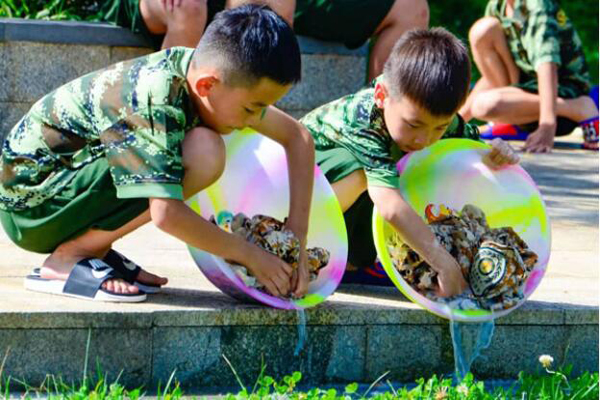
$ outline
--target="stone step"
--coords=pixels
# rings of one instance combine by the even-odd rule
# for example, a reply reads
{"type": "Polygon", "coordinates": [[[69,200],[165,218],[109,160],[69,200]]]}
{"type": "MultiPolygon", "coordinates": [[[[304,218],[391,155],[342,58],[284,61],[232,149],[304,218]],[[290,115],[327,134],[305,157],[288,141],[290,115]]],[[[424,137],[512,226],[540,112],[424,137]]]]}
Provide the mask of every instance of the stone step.
{"type": "MultiPolygon", "coordinates": [[[[109,25],[96,23],[39,21],[14,19],[0,19],[0,138],[3,138],[35,101],[61,85],[87,73],[120,61],[144,55],[152,51],[141,37],[126,29],[109,25]]],[[[277,105],[297,118],[310,110],[346,94],[354,92],[364,85],[367,73],[366,46],[356,50],[350,50],[339,44],[323,42],[304,37],[299,37],[302,56],[302,81],[291,90],[277,105]]]]}
{"type": "MultiPolygon", "coordinates": [[[[178,286],[153,297],[147,304],[121,306],[58,300],[52,296],[36,295],[40,300],[53,305],[26,312],[3,309],[0,315],[0,358],[9,351],[3,375],[20,379],[31,385],[40,384],[47,374],[58,374],[68,381],[80,379],[84,368],[87,339],[90,334],[88,371],[94,371],[97,365],[113,379],[122,371],[120,381],[131,387],[164,385],[174,371],[177,379],[187,390],[206,390],[232,386],[236,379],[222,356],[227,357],[244,383],[253,384],[264,361],[269,375],[280,377],[301,370],[304,384],[371,382],[387,371],[389,380],[407,382],[433,374],[452,374],[454,367],[453,349],[448,322],[420,309],[401,297],[395,289],[386,289],[342,287],[327,303],[307,311],[306,343],[299,355],[293,354],[299,338],[297,312],[276,310],[254,305],[242,305],[220,293],[178,286]]],[[[520,309],[497,321],[491,345],[474,364],[472,370],[479,379],[515,379],[520,370],[539,371],[538,356],[551,353],[557,364],[575,364],[575,373],[598,370],[598,308],[594,306],[554,304],[542,301],[529,301],[520,309]]],[[[20,278],[14,280],[15,290],[22,291],[20,278]]]]}

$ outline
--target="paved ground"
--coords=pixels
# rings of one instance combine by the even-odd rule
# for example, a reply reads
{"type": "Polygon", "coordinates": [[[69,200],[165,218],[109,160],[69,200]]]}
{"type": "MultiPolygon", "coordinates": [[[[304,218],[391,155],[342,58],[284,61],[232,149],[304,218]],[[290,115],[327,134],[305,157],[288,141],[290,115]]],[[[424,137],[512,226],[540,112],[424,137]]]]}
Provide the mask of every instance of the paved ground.
{"type": "MultiPolygon", "coordinates": [[[[546,276],[530,300],[578,305],[598,306],[598,268],[599,264],[598,207],[598,154],[573,148],[580,138],[575,134],[561,141],[561,148],[548,155],[522,155],[522,164],[536,180],[543,194],[550,214],[552,227],[552,253],[546,276]]],[[[25,252],[15,247],[0,231],[0,312],[73,311],[107,311],[112,309],[126,311],[150,311],[162,309],[201,308],[213,309],[223,305],[223,298],[215,287],[206,280],[195,265],[184,244],[161,232],[152,225],[148,225],[118,242],[115,247],[151,271],[166,275],[170,280],[168,295],[156,300],[136,305],[110,305],[28,292],[23,289],[22,280],[29,270],[42,262],[44,256],[25,252]]],[[[418,307],[410,303],[394,301],[402,297],[394,290],[388,291],[358,290],[346,287],[339,290],[329,301],[337,303],[354,303],[411,308],[418,307]]]]}

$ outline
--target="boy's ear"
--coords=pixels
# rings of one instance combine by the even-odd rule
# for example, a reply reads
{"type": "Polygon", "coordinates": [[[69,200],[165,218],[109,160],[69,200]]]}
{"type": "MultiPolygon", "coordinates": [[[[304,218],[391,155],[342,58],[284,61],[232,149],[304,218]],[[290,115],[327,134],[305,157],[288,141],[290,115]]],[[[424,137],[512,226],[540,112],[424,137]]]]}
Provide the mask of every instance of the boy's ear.
{"type": "Polygon", "coordinates": [[[383,83],[381,82],[380,82],[376,84],[374,94],[375,103],[377,107],[383,109],[384,107],[384,103],[386,99],[388,96],[387,89],[383,83]]]}
{"type": "Polygon", "coordinates": [[[194,88],[197,95],[201,97],[205,97],[209,94],[212,89],[219,81],[219,80],[216,76],[207,74],[200,74],[196,79],[194,84],[194,88]]]}

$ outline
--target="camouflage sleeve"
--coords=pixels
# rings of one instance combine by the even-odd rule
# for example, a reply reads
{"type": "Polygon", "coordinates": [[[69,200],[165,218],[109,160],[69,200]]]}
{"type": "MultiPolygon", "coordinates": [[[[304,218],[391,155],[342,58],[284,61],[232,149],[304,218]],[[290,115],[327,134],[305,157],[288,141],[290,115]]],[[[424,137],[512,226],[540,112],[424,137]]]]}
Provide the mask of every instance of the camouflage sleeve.
{"type": "Polygon", "coordinates": [[[460,115],[456,114],[455,118],[452,121],[444,134],[442,138],[446,139],[449,138],[465,138],[475,140],[480,140],[479,129],[476,125],[466,123],[460,115]]]}
{"type": "Polygon", "coordinates": [[[496,0],[490,0],[487,4],[485,9],[484,16],[489,17],[498,17],[498,11],[497,13],[498,7],[498,1],[496,0]]]}
{"type": "Polygon", "coordinates": [[[559,65],[561,64],[559,33],[559,26],[556,16],[558,12],[558,8],[556,4],[548,0],[527,0],[527,7],[530,12],[521,35],[521,39],[528,58],[531,64],[536,72],[541,64],[550,62],[559,65]]]}
{"type": "Polygon", "coordinates": [[[122,198],[158,197],[163,198],[183,199],[183,190],[182,186],[183,174],[181,147],[184,135],[185,117],[183,111],[171,106],[155,106],[130,115],[116,123],[101,134],[100,138],[106,149],[106,154],[115,186],[117,190],[117,197],[122,198]]]}
{"type": "Polygon", "coordinates": [[[391,139],[385,137],[381,134],[375,131],[364,129],[344,137],[352,138],[352,143],[348,143],[346,146],[364,167],[368,186],[379,186],[397,188],[399,183],[399,176],[396,165],[391,153],[391,139]]]}

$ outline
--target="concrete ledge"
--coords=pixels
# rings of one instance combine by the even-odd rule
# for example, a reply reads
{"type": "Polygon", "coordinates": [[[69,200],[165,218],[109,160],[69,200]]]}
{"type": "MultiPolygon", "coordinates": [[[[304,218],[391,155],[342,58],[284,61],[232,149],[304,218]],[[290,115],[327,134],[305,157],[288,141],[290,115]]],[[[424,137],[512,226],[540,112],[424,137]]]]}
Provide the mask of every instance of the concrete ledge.
{"type": "MultiPolygon", "coordinates": [[[[133,34],[130,30],[108,24],[71,21],[51,21],[4,18],[0,20],[0,42],[28,41],[46,43],[75,44],[102,45],[125,47],[153,47],[142,35],[133,34]]],[[[360,56],[367,56],[368,46],[363,46],[357,49],[349,49],[338,43],[322,41],[307,37],[297,36],[303,54],[330,54],[360,56]]]]}
{"type": "MultiPolygon", "coordinates": [[[[161,326],[180,327],[192,327],[297,325],[297,314],[256,305],[241,304],[219,293],[177,289],[165,289],[165,293],[153,296],[150,301],[153,305],[180,303],[186,303],[189,308],[172,307],[168,310],[159,310],[149,311],[147,306],[141,307],[131,306],[127,311],[123,311],[123,307],[107,305],[92,311],[75,310],[61,311],[52,309],[35,311],[20,311],[0,310],[0,329],[103,328],[116,328],[139,329],[161,326]]],[[[398,295],[400,303],[394,306],[328,302],[306,311],[307,321],[313,325],[447,325],[448,321],[418,308],[398,295]]],[[[506,316],[497,320],[497,325],[516,326],[565,326],[598,325],[598,307],[533,301],[528,301],[519,309],[506,316]]]]}
{"type": "Polygon", "coordinates": [[[105,45],[128,47],[151,47],[150,43],[141,36],[133,33],[129,30],[107,24],[72,21],[47,21],[8,18],[0,20],[0,42],[7,42],[24,41],[46,43],[105,45]]]}
{"type": "MultiPolygon", "coordinates": [[[[307,339],[304,349],[298,357],[293,354],[298,339],[297,312],[277,310],[255,305],[242,304],[219,293],[182,289],[166,289],[165,293],[153,296],[149,305],[90,305],[95,311],[60,311],[50,308],[34,312],[0,311],[0,356],[10,348],[4,374],[34,384],[40,383],[47,373],[60,374],[66,379],[81,379],[87,334],[91,334],[90,369],[98,363],[112,377],[123,371],[122,380],[126,385],[153,387],[168,380],[173,370],[184,387],[191,390],[216,389],[232,385],[233,377],[221,354],[227,355],[244,382],[252,383],[258,375],[262,356],[268,366],[268,374],[279,376],[301,369],[306,384],[371,382],[384,372],[391,371],[389,378],[396,381],[411,381],[421,376],[452,373],[454,367],[451,337],[446,320],[440,319],[408,302],[392,290],[369,288],[369,297],[356,296],[353,287],[343,287],[330,301],[307,311],[307,339]],[[166,304],[170,309],[160,310],[166,304]]],[[[478,378],[515,378],[520,369],[533,372],[538,368],[537,357],[542,354],[552,354],[557,363],[573,363],[577,373],[598,370],[598,307],[530,301],[508,316],[497,320],[492,344],[475,363],[472,369],[478,378]]]]}

